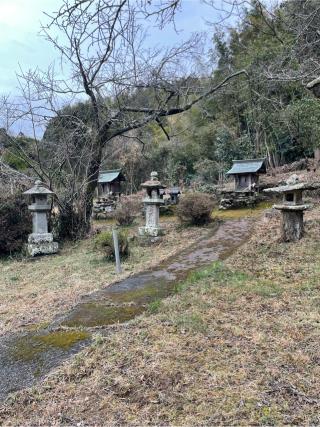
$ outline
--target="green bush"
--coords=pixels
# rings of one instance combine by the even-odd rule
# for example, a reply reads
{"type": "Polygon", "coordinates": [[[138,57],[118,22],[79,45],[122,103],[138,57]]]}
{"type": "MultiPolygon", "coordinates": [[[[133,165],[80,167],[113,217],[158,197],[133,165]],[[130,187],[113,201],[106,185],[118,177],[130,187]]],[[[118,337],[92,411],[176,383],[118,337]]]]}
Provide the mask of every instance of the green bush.
{"type": "MultiPolygon", "coordinates": [[[[113,235],[111,231],[105,231],[100,233],[95,237],[94,244],[95,248],[103,252],[108,260],[115,260],[114,250],[113,235]]],[[[127,258],[130,252],[129,249],[129,243],[128,234],[125,230],[118,231],[119,250],[121,258],[127,258]]]]}
{"type": "Polygon", "coordinates": [[[11,152],[5,151],[4,155],[3,156],[3,161],[8,165],[14,169],[18,170],[19,171],[24,171],[28,169],[28,165],[26,161],[25,161],[20,157],[11,152]]]}
{"type": "Polygon", "coordinates": [[[21,251],[23,244],[27,242],[27,237],[32,231],[32,222],[30,212],[29,213],[25,198],[21,195],[14,195],[10,196],[0,196],[0,256],[7,255],[21,251]]]}
{"type": "Polygon", "coordinates": [[[189,225],[202,225],[211,222],[211,215],[214,205],[214,204],[210,195],[203,193],[195,192],[193,193],[184,194],[180,199],[180,201],[176,208],[176,212],[179,219],[181,223],[189,225]]]}

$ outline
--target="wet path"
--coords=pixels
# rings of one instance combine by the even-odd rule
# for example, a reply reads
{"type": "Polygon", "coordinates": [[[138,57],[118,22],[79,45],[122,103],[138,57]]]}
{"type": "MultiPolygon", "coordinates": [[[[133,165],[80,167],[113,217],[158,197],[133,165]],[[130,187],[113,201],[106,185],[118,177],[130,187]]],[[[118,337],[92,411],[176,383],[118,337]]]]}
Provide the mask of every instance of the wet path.
{"type": "Polygon", "coordinates": [[[249,237],[252,224],[251,220],[243,219],[226,221],[214,232],[209,232],[208,236],[152,270],[130,277],[101,290],[82,298],[81,302],[67,314],[56,318],[50,327],[41,331],[5,336],[0,339],[0,400],[5,398],[9,393],[32,385],[45,376],[49,371],[58,366],[71,355],[77,353],[90,342],[90,327],[106,327],[113,324],[125,322],[144,312],[150,303],[170,295],[174,293],[176,285],[187,277],[188,273],[210,264],[214,261],[226,258],[249,237]],[[61,327],[68,328],[61,331],[61,327]]]}

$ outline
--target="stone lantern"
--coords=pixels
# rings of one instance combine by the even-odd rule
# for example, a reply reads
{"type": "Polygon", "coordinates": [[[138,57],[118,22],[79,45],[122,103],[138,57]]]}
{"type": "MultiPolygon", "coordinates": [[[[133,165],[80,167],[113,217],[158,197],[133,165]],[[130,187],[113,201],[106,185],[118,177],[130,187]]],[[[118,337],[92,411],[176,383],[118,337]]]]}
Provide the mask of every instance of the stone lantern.
{"type": "Polygon", "coordinates": [[[139,227],[139,234],[143,236],[147,236],[156,237],[164,233],[159,224],[159,214],[160,206],[164,204],[164,201],[159,191],[165,188],[158,179],[158,175],[157,172],[152,172],[150,180],[147,181],[140,186],[146,190],[146,196],[143,201],[144,202],[146,223],[145,227],[139,227]]]}
{"type": "Polygon", "coordinates": [[[53,242],[53,235],[48,232],[48,222],[47,215],[51,208],[49,202],[48,198],[53,196],[55,194],[44,186],[41,181],[37,180],[32,188],[23,193],[30,197],[31,203],[28,207],[32,214],[33,224],[33,232],[28,237],[28,243],[26,246],[27,253],[31,256],[51,254],[58,252],[58,243],[53,242]]]}
{"type": "Polygon", "coordinates": [[[266,189],[263,191],[267,193],[282,194],[282,203],[274,205],[274,208],[280,210],[282,214],[282,241],[296,241],[302,238],[304,230],[303,218],[304,211],[310,208],[310,205],[304,204],[302,196],[304,190],[315,190],[320,187],[320,183],[303,183],[299,181],[298,175],[294,175],[287,180],[287,185],[266,189]]]}

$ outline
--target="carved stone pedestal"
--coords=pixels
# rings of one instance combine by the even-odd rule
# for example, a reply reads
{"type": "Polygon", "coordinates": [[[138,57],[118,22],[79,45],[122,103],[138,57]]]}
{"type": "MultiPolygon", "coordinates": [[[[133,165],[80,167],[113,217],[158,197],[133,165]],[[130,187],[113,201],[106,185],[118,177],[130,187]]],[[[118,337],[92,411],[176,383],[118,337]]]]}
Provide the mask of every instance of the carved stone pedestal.
{"type": "Polygon", "coordinates": [[[53,235],[50,233],[43,233],[41,234],[33,233],[28,236],[28,242],[25,247],[28,256],[33,256],[54,254],[58,252],[58,243],[53,241],[53,235]]]}
{"type": "Polygon", "coordinates": [[[139,228],[139,233],[141,236],[145,235],[154,237],[162,235],[163,231],[159,224],[159,206],[164,202],[160,199],[148,199],[147,197],[144,201],[146,208],[146,225],[139,228]]]}

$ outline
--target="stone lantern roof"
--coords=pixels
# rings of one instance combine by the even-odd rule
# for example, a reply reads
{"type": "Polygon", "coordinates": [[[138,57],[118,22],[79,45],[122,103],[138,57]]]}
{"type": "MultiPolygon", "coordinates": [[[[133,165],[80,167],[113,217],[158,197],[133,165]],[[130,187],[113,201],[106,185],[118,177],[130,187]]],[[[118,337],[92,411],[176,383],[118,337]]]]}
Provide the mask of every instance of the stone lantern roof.
{"type": "Polygon", "coordinates": [[[303,190],[315,190],[319,188],[320,188],[320,183],[297,183],[299,184],[288,185],[284,185],[276,187],[265,189],[264,192],[269,193],[279,194],[296,191],[303,190]]]}
{"type": "Polygon", "coordinates": [[[51,195],[55,194],[54,192],[50,190],[46,187],[44,185],[40,180],[36,180],[35,183],[35,185],[30,189],[24,192],[23,194],[31,196],[38,195],[51,195]]]}
{"type": "Polygon", "coordinates": [[[312,182],[299,182],[299,180],[293,176],[287,181],[286,185],[283,185],[271,188],[265,189],[264,190],[265,193],[269,193],[280,194],[298,191],[313,190],[319,189],[320,187],[320,182],[310,183],[312,182]],[[291,179],[294,178],[296,179],[291,179]]]}
{"type": "Polygon", "coordinates": [[[162,185],[160,181],[158,179],[158,173],[156,172],[151,172],[151,179],[141,184],[142,189],[143,188],[152,190],[153,189],[164,189],[167,187],[163,185],[162,185]]]}
{"type": "Polygon", "coordinates": [[[302,195],[303,191],[308,190],[315,190],[320,188],[320,183],[300,182],[298,175],[293,175],[287,180],[286,185],[284,185],[263,190],[265,193],[282,194],[283,196],[283,203],[274,205],[275,210],[276,209],[288,211],[302,211],[310,208],[310,205],[308,205],[303,202],[302,195]]]}

